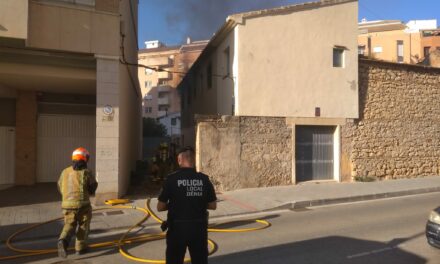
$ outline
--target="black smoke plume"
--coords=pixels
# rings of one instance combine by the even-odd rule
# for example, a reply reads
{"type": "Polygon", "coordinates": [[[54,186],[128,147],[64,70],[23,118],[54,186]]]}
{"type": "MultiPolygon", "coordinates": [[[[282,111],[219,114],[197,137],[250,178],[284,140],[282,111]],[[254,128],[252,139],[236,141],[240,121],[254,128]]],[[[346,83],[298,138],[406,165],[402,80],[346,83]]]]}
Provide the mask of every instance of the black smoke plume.
{"type": "Polygon", "coordinates": [[[303,2],[311,2],[307,0],[162,0],[167,10],[166,16],[167,22],[170,32],[182,36],[182,41],[185,41],[186,37],[190,37],[195,40],[210,39],[214,33],[218,30],[225,21],[228,15],[255,10],[277,7],[292,4],[303,2]]]}

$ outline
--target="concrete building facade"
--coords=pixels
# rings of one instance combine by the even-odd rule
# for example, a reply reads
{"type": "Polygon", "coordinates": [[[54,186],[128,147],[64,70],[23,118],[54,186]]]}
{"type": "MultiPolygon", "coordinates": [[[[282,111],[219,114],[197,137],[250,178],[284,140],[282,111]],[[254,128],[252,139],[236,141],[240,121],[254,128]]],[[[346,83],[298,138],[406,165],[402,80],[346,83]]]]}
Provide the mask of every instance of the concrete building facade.
{"type": "MultiPolygon", "coordinates": [[[[425,30],[421,31],[421,46],[423,50],[423,54],[424,58],[427,58],[433,52],[440,50],[440,29],[436,29],[434,30],[425,30]]],[[[433,65],[431,66],[438,67],[440,66],[433,65]]]]}
{"type": "Polygon", "coordinates": [[[167,46],[158,41],[149,41],[145,42],[146,48],[139,51],[138,58],[138,63],[154,69],[144,68],[140,67],[138,72],[140,85],[143,97],[143,117],[158,118],[162,118],[169,114],[173,115],[178,114],[180,119],[180,112],[181,104],[180,97],[176,88],[182,78],[198,57],[206,45],[208,41],[196,41],[192,42],[189,38],[186,44],[177,46],[167,46]]]}
{"type": "Polygon", "coordinates": [[[371,58],[393,62],[415,64],[419,63],[425,59],[430,53],[440,47],[440,37],[437,33],[437,20],[412,20],[405,24],[401,21],[397,20],[364,21],[359,23],[358,49],[360,54],[371,58]]]}
{"type": "MultiPolygon", "coordinates": [[[[263,164],[278,160],[284,162],[283,170],[292,172],[299,180],[332,179],[340,179],[339,162],[340,127],[353,119],[358,118],[358,100],[357,7],[357,1],[336,0],[308,3],[232,15],[214,36],[179,86],[182,96],[182,131],[185,145],[196,145],[198,160],[198,168],[203,171],[212,172],[208,169],[224,157],[232,164],[237,164],[236,168],[240,173],[234,173],[229,177],[252,177],[245,168],[252,168],[257,170],[259,161],[263,164]],[[219,116],[232,116],[233,125],[224,128],[224,136],[211,136],[209,130],[210,124],[202,122],[198,115],[219,116]],[[252,162],[244,166],[239,155],[245,151],[250,158],[255,151],[251,148],[264,149],[264,143],[274,142],[267,147],[278,156],[259,154],[251,158],[252,162]],[[297,142],[295,149],[285,152],[298,154],[281,157],[281,153],[276,153],[277,148],[288,146],[293,142],[297,142]],[[281,118],[285,127],[271,126],[272,119],[281,118]],[[218,159],[206,154],[213,148],[223,155],[218,159]],[[313,147],[322,150],[322,157],[313,157],[313,147]],[[249,128],[249,136],[258,138],[254,140],[244,136],[244,125],[249,128]],[[275,143],[287,138],[290,142],[275,143]],[[231,158],[237,161],[231,163],[231,158]],[[246,146],[248,140],[252,141],[246,146]]],[[[271,173],[281,175],[272,171],[261,169],[257,174],[263,178],[271,173]]]]}
{"type": "Polygon", "coordinates": [[[80,1],[34,0],[5,0],[0,3],[0,109],[0,141],[9,142],[6,149],[1,149],[0,164],[10,164],[0,168],[0,184],[15,185],[30,185],[41,182],[55,182],[63,168],[69,165],[72,151],[81,146],[90,150],[92,158],[89,165],[96,174],[99,184],[96,201],[123,196],[129,185],[130,174],[140,156],[141,137],[140,132],[141,97],[136,67],[125,65],[122,61],[137,62],[137,1],[100,0],[80,1]]]}

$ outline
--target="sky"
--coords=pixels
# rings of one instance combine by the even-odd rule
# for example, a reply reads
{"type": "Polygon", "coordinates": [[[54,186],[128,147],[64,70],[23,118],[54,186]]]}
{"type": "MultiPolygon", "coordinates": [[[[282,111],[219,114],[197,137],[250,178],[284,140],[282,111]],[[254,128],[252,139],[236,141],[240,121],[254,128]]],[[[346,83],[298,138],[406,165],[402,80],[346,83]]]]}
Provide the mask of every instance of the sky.
{"type": "MultiPolygon", "coordinates": [[[[195,40],[209,39],[222,25],[225,21],[227,16],[231,14],[304,2],[317,1],[315,0],[139,0],[139,48],[145,48],[144,42],[150,40],[159,40],[169,46],[181,44],[186,41],[188,36],[195,40]]],[[[376,20],[393,19],[405,21],[417,19],[437,19],[438,26],[440,26],[440,0],[359,0],[359,19],[376,20]]]]}

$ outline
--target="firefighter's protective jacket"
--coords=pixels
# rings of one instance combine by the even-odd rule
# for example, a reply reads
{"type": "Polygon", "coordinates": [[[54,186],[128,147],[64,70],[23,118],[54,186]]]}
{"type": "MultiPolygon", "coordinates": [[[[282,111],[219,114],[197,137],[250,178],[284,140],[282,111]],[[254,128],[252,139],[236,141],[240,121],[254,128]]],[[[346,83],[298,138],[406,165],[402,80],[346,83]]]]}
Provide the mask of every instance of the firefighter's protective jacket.
{"type": "Polygon", "coordinates": [[[89,195],[94,193],[97,187],[97,183],[92,173],[89,169],[78,170],[74,170],[72,166],[64,169],[58,181],[58,188],[62,196],[62,209],[78,209],[82,207],[90,205],[89,195]]]}

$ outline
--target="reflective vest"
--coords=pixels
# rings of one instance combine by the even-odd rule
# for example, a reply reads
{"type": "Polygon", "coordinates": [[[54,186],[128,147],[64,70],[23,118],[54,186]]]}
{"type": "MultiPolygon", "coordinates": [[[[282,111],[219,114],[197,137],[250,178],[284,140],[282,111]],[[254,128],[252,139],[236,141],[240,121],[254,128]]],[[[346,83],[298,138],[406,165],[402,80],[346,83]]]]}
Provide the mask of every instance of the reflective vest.
{"type": "Polygon", "coordinates": [[[94,183],[96,183],[91,171],[87,169],[75,171],[72,166],[71,166],[63,170],[58,182],[58,186],[59,190],[62,195],[62,209],[78,209],[84,206],[90,205],[89,192],[89,186],[94,183]]]}

